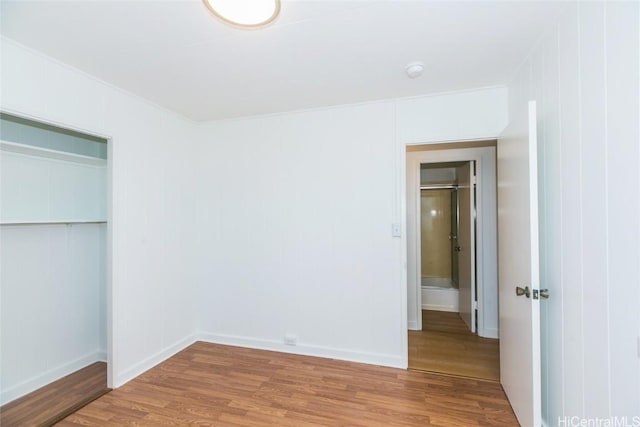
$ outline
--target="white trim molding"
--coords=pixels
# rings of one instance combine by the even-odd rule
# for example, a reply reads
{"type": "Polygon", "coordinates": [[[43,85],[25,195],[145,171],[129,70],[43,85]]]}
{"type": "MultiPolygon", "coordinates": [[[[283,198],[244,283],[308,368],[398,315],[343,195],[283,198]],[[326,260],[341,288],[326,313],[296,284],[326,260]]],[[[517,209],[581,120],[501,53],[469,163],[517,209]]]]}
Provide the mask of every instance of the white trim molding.
{"type": "Polygon", "coordinates": [[[400,357],[396,355],[352,351],[323,346],[311,345],[302,343],[294,346],[286,345],[282,342],[274,340],[258,339],[247,337],[219,334],[204,332],[197,333],[198,340],[210,343],[228,345],[254,349],[265,350],[316,357],[336,359],[341,360],[369,364],[405,369],[407,368],[400,357]]]}
{"type": "Polygon", "coordinates": [[[116,375],[114,381],[113,388],[119,387],[142,374],[155,366],[168,359],[197,341],[195,334],[192,334],[157,352],[153,355],[137,363],[123,372],[116,375]]]}

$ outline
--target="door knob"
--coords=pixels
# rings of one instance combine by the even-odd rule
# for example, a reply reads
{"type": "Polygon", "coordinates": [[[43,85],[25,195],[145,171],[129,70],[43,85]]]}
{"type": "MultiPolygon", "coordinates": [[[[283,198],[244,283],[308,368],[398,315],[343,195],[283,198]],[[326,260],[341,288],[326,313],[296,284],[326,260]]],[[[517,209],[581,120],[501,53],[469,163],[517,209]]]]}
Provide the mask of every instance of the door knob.
{"type": "Polygon", "coordinates": [[[517,286],[516,287],[516,295],[519,296],[525,295],[528,299],[530,296],[530,290],[528,286],[527,286],[524,288],[517,286]]]}
{"type": "Polygon", "coordinates": [[[544,289],[540,290],[540,297],[543,299],[548,299],[549,297],[549,290],[547,289],[544,289]]]}

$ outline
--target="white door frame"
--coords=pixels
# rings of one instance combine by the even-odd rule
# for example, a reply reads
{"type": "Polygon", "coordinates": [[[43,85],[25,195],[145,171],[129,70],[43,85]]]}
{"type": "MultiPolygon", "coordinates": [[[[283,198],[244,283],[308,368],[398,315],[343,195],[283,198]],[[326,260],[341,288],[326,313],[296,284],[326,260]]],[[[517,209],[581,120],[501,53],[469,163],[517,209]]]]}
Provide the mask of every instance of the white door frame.
{"type": "MultiPolygon", "coordinates": [[[[416,151],[406,152],[405,169],[404,195],[406,219],[405,247],[407,248],[407,329],[421,329],[421,291],[418,264],[420,252],[416,238],[418,221],[415,196],[419,183],[419,169],[421,163],[432,163],[470,161],[476,161],[477,193],[476,207],[477,213],[476,244],[478,249],[476,255],[478,308],[479,312],[477,329],[480,336],[498,338],[497,317],[497,254],[496,215],[495,206],[484,206],[483,195],[491,186],[495,187],[495,173],[491,184],[482,172],[491,168],[495,169],[495,146],[468,146],[469,141],[462,141],[466,144],[446,143],[425,145],[425,151],[416,151]],[[487,320],[490,310],[495,319],[487,320]],[[487,297],[489,293],[494,294],[492,298],[487,297]],[[489,279],[494,283],[486,283],[489,279]],[[415,318],[408,318],[413,314],[415,318]]],[[[493,188],[495,202],[495,188],[493,188]]]]}
{"type": "Polygon", "coordinates": [[[456,176],[458,183],[458,225],[456,242],[463,250],[458,252],[458,296],[459,316],[464,322],[472,333],[477,333],[476,317],[481,317],[482,313],[478,307],[478,316],[476,316],[475,307],[478,300],[476,285],[478,281],[476,275],[476,233],[477,223],[476,219],[478,210],[475,191],[480,194],[481,189],[476,187],[476,174],[480,174],[479,168],[474,161],[464,162],[464,167],[456,167],[456,176]],[[465,212],[465,217],[460,217],[460,212],[465,212]],[[459,177],[458,172],[462,172],[463,180],[459,177]]]}

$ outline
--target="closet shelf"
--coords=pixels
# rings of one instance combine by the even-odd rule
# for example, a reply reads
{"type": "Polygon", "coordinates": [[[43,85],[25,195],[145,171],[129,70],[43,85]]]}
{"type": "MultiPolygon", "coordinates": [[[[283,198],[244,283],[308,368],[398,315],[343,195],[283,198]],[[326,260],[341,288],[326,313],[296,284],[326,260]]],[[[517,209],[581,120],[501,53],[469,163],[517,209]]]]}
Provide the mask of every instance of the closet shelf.
{"type": "Polygon", "coordinates": [[[14,226],[17,225],[52,225],[65,224],[69,225],[76,224],[104,224],[108,222],[105,220],[62,220],[58,221],[26,221],[4,222],[0,222],[0,225],[14,226]]]}
{"type": "Polygon", "coordinates": [[[0,151],[38,157],[42,157],[57,160],[83,164],[97,166],[106,167],[107,160],[99,157],[95,157],[63,151],[56,150],[35,146],[0,140],[0,151]]]}

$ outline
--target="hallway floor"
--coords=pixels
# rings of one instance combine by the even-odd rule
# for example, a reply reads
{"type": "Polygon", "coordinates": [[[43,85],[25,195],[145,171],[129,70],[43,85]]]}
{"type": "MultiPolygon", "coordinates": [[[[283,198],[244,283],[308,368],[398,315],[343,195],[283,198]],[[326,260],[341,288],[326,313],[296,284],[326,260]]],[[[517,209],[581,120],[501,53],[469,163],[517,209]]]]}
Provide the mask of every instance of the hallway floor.
{"type": "Polygon", "coordinates": [[[442,373],[467,377],[499,381],[499,340],[480,337],[470,332],[457,313],[423,310],[422,315],[423,331],[409,331],[409,368],[417,370],[442,373]]]}

